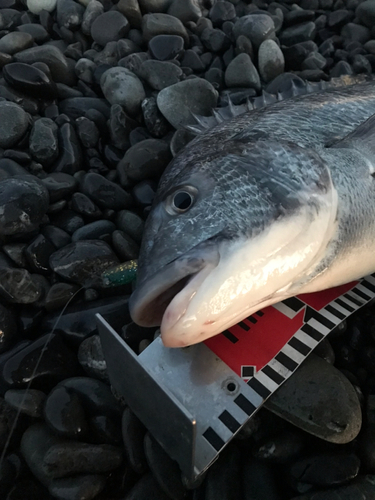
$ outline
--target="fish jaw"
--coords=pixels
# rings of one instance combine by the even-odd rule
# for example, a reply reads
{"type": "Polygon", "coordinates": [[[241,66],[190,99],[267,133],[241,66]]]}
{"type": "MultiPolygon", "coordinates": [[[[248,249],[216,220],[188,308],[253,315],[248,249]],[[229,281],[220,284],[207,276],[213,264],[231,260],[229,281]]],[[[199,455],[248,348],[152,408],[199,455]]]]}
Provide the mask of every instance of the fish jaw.
{"type": "Polygon", "coordinates": [[[303,210],[299,213],[288,218],[277,221],[255,238],[247,239],[243,237],[232,241],[224,241],[218,248],[220,259],[217,265],[205,267],[172,299],[163,316],[161,326],[161,336],[165,347],[183,347],[203,341],[222,332],[262,308],[294,295],[302,293],[306,284],[313,280],[324,261],[331,258],[330,249],[337,233],[337,192],[333,187],[318,214],[313,215],[309,210],[303,210]]]}
{"type": "MultiPolygon", "coordinates": [[[[134,322],[139,325],[147,327],[158,326],[161,324],[164,312],[170,302],[176,294],[179,295],[181,288],[194,293],[191,286],[191,282],[199,283],[196,278],[205,276],[208,272],[216,266],[219,260],[219,255],[214,245],[208,244],[203,249],[199,246],[192,249],[182,256],[174,260],[155,273],[151,278],[147,278],[143,283],[138,284],[129,301],[130,314],[134,322]]],[[[183,315],[188,299],[182,301],[180,296],[179,308],[175,308],[172,314],[176,321],[183,315]]]]}

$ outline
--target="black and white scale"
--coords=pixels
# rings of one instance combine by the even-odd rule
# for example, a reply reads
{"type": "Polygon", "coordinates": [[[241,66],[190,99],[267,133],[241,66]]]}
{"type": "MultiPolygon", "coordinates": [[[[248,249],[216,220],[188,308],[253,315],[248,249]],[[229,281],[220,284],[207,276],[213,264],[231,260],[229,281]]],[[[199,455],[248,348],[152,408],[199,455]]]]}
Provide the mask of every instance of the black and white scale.
{"type": "Polygon", "coordinates": [[[290,298],[261,310],[222,333],[202,343],[185,348],[173,349],[164,347],[160,338],[156,339],[138,356],[101,316],[97,315],[98,327],[110,380],[115,392],[122,397],[172,459],[176,460],[185,476],[192,481],[198,478],[215,460],[220,452],[265,402],[300,365],[314,348],[337,326],[354,312],[375,298],[375,273],[358,281],[320,292],[290,298]]]}

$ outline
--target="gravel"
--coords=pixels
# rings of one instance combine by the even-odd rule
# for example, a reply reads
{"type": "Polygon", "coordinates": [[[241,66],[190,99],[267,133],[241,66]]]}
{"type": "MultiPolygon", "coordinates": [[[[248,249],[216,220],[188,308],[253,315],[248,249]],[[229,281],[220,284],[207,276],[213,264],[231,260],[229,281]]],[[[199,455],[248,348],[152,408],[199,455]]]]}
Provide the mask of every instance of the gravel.
{"type": "Polygon", "coordinates": [[[193,114],[209,116],[213,108],[226,105],[229,98],[238,105],[266,90],[274,94],[289,90],[291,85],[349,75],[369,75],[375,72],[375,0],[311,0],[274,2],[261,0],[0,0],[0,357],[0,444],[5,448],[0,463],[0,496],[6,500],[97,499],[288,500],[375,499],[375,399],[375,309],[371,304],[343,323],[237,436],[198,484],[188,485],[177,467],[131,411],[112,396],[94,316],[99,312],[138,353],[153,339],[156,331],[132,324],[127,306],[131,285],[106,290],[98,279],[102,271],[118,263],[138,256],[144,224],[155,194],[158,179],[173,156],[195,136],[183,126],[194,123],[193,114]]]}

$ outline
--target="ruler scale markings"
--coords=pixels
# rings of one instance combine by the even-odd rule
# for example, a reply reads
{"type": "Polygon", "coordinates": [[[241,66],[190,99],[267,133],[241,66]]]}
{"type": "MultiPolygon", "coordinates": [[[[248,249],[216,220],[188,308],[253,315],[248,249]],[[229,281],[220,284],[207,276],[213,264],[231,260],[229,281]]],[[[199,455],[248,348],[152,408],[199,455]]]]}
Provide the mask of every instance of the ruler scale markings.
{"type": "Polygon", "coordinates": [[[302,354],[302,355],[307,356],[312,349],[309,345],[307,345],[297,338],[296,337],[292,337],[289,341],[288,344],[294,348],[296,350],[302,354]]]}
{"type": "Polygon", "coordinates": [[[248,385],[250,387],[255,391],[264,399],[265,399],[270,395],[272,391],[265,386],[262,382],[255,377],[254,377],[249,380],[248,385]]]}
{"type": "Polygon", "coordinates": [[[286,379],[282,375],[268,364],[264,367],[263,367],[261,371],[264,373],[277,384],[280,385],[286,379]]]}
{"type": "MultiPolygon", "coordinates": [[[[256,373],[254,379],[261,383],[264,387],[268,389],[270,393],[269,395],[273,393],[279,386],[279,384],[278,384],[264,372],[261,370],[256,373]]],[[[267,397],[269,396],[264,396],[267,397]]]]}

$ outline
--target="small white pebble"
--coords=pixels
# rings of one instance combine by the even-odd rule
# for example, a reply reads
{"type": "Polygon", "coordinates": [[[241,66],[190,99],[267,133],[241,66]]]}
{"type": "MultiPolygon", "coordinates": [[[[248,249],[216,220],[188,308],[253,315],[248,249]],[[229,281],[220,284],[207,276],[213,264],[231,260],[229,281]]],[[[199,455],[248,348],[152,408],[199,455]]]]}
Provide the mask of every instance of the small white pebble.
{"type": "Polygon", "coordinates": [[[45,11],[51,12],[56,8],[57,0],[27,0],[27,6],[30,11],[35,14],[39,14],[42,10],[47,10],[45,11]]]}

